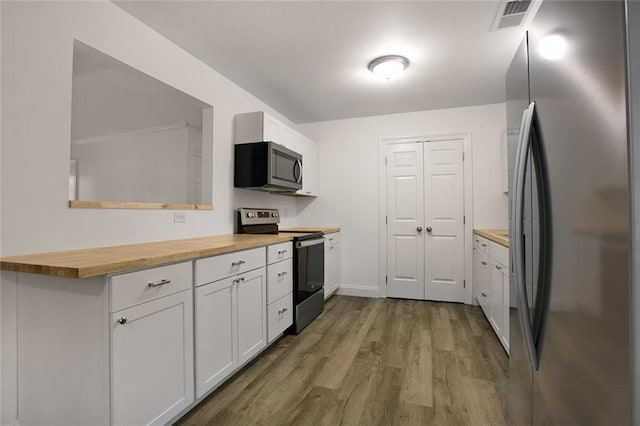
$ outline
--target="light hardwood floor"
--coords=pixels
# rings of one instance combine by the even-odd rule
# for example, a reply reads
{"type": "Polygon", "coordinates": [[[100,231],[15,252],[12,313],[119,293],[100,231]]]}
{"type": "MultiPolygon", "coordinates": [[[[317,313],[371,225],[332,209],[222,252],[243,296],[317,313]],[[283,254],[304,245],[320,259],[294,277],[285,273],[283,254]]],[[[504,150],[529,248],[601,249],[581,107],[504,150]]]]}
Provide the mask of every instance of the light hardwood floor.
{"type": "Polygon", "coordinates": [[[374,299],[334,296],[327,302],[324,312],[298,336],[285,336],[260,355],[250,364],[180,420],[182,425],[505,425],[505,395],[508,359],[479,307],[456,304],[390,299],[374,299]]]}

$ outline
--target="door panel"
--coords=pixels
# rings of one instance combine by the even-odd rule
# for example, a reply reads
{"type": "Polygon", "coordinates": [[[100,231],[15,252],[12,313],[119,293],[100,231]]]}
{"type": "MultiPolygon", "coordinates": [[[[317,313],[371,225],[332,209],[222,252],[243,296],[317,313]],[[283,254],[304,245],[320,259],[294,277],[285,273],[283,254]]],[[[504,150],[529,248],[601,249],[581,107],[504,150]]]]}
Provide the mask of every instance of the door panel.
{"type": "Polygon", "coordinates": [[[425,297],[430,300],[464,302],[464,228],[463,145],[461,140],[426,142],[424,148],[424,178],[425,196],[424,201],[425,223],[425,272],[426,276],[425,297]],[[431,231],[426,227],[431,227],[431,231]]]}
{"type": "Polygon", "coordinates": [[[238,354],[238,365],[241,366],[266,346],[266,292],[265,267],[248,272],[239,277],[237,288],[238,354]]]}
{"type": "Polygon", "coordinates": [[[388,244],[387,265],[388,276],[387,293],[389,297],[424,299],[424,238],[417,228],[424,226],[423,220],[423,143],[409,143],[391,145],[387,147],[387,240],[388,244]]]}

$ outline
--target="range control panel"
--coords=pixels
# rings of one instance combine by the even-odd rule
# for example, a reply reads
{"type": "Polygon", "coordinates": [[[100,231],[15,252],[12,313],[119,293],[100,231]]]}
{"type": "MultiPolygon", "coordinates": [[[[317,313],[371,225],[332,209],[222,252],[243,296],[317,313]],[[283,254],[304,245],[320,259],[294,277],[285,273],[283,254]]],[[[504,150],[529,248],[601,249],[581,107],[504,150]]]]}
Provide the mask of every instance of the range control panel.
{"type": "Polygon", "coordinates": [[[278,209],[270,209],[240,208],[238,212],[239,216],[239,220],[241,225],[249,225],[272,224],[278,224],[280,221],[280,217],[278,209]]]}

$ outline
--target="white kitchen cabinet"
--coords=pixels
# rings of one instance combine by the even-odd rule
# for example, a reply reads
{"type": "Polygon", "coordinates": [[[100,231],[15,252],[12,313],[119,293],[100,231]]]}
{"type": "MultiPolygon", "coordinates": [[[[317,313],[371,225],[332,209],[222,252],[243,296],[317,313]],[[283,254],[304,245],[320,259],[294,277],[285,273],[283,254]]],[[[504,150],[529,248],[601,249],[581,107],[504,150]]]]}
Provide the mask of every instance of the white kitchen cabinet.
{"type": "Polygon", "coordinates": [[[238,277],[237,292],[237,300],[238,312],[237,316],[238,332],[238,363],[240,367],[244,364],[265,347],[267,343],[266,324],[266,281],[265,268],[261,268],[238,277]]]}
{"type": "Polygon", "coordinates": [[[491,278],[491,289],[489,313],[488,318],[498,337],[502,336],[503,317],[504,289],[504,283],[503,276],[501,272],[503,266],[498,263],[493,259],[491,259],[491,270],[490,274],[491,278]]]}
{"type": "Polygon", "coordinates": [[[324,252],[325,256],[324,272],[325,278],[325,300],[334,294],[338,290],[340,278],[340,232],[328,234],[325,237],[325,248],[324,252]]]}
{"type": "Polygon", "coordinates": [[[297,148],[299,153],[303,155],[302,164],[302,188],[295,194],[305,196],[318,196],[319,192],[319,153],[318,144],[303,135],[298,133],[297,136],[297,148]]]}
{"type": "Polygon", "coordinates": [[[272,342],[293,324],[293,261],[292,257],[293,251],[293,246],[291,242],[276,245],[270,246],[267,251],[268,264],[267,269],[267,333],[268,343],[272,342]]]}
{"type": "MultiPolygon", "coordinates": [[[[266,346],[266,276],[264,266],[260,268],[197,287],[196,292],[196,374],[197,397],[201,397],[214,388],[266,346]]],[[[264,257],[265,249],[257,249],[262,251],[264,257]]]]}
{"type": "Polygon", "coordinates": [[[181,292],[115,312],[111,314],[111,341],[112,425],[158,425],[165,424],[194,401],[193,368],[193,332],[192,289],[181,292]]]}
{"type": "Polygon", "coordinates": [[[197,398],[201,397],[220,383],[238,367],[237,344],[237,320],[235,276],[209,284],[197,287],[195,292],[196,342],[196,384],[197,398]]]}
{"type": "Polygon", "coordinates": [[[509,257],[508,248],[475,234],[474,235],[474,259],[473,263],[474,289],[474,295],[504,348],[508,353],[509,349],[509,270],[507,266],[509,257]]]}
{"type": "Polygon", "coordinates": [[[234,122],[234,140],[236,144],[241,143],[249,143],[254,142],[269,141],[277,143],[297,152],[296,145],[296,132],[276,118],[262,111],[258,111],[241,114],[236,114],[234,122]]]}

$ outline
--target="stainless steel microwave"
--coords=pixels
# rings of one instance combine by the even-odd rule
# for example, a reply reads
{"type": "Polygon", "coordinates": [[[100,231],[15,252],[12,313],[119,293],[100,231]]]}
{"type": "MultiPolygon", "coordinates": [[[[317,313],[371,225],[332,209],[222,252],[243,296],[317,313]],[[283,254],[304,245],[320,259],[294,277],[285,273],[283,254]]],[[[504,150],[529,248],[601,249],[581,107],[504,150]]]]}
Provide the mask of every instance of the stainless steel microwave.
{"type": "Polygon", "coordinates": [[[266,141],[235,145],[234,187],[274,192],[294,192],[302,188],[302,155],[283,146],[275,143],[266,141]]]}

